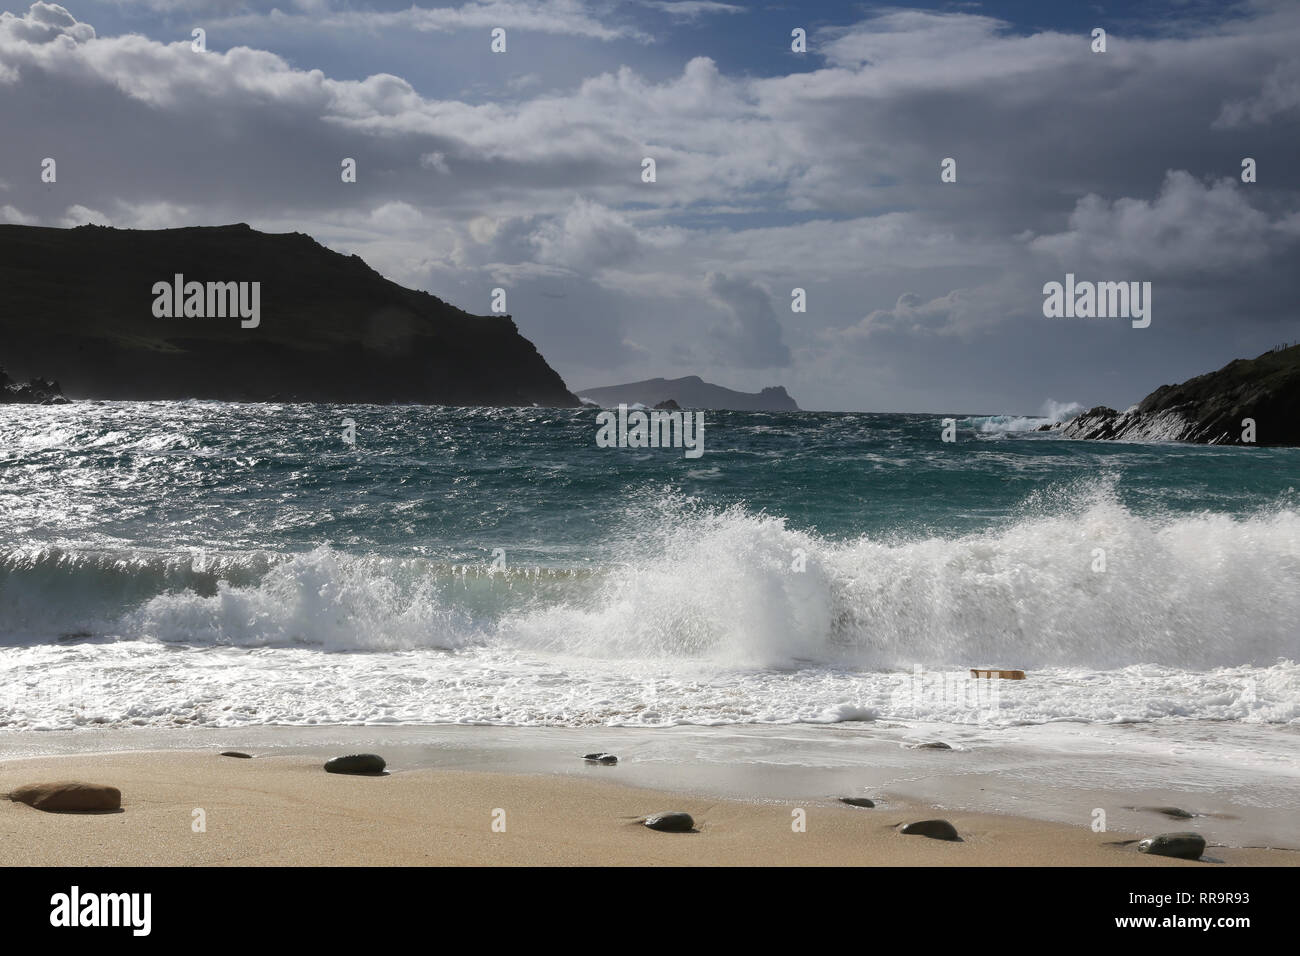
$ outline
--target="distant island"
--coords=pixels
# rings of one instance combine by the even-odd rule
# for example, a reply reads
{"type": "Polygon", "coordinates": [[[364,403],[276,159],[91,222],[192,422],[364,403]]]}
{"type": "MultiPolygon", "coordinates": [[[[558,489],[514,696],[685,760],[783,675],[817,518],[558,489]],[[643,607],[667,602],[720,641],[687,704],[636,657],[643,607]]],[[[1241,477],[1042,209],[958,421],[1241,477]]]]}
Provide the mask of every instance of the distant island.
{"type": "Polygon", "coordinates": [[[1135,407],[1123,412],[1102,405],[1088,410],[1068,422],[1044,426],[1043,430],[1057,428],[1068,438],[1143,441],[1182,441],[1212,444],[1300,445],[1300,345],[1273,349],[1253,359],[1236,359],[1217,371],[1198,376],[1178,385],[1164,385],[1152,392],[1135,407]]]}
{"type": "Polygon", "coordinates": [[[178,399],[578,407],[581,403],[507,315],[471,315],[425,292],[410,290],[384,278],[358,257],[333,252],[303,233],[267,234],[239,225],[158,230],[124,230],[90,225],[69,229],[0,224],[0,361],[17,377],[55,378],[69,397],[132,400],[178,399]]]}
{"type": "Polygon", "coordinates": [[[681,408],[753,411],[800,411],[799,407],[781,386],[764,388],[759,393],[746,393],[705,382],[697,375],[674,379],[657,378],[633,383],[588,389],[579,392],[577,396],[587,402],[605,407],[612,407],[622,404],[641,404],[650,408],[672,400],[681,408]]]}

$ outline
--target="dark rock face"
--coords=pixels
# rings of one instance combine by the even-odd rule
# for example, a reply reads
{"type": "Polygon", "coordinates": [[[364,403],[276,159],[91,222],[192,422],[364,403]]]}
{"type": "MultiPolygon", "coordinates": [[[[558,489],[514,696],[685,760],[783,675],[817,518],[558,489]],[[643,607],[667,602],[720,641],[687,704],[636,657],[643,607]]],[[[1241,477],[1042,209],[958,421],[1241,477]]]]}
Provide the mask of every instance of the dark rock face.
{"type": "Polygon", "coordinates": [[[339,774],[373,774],[382,773],[386,766],[385,760],[380,756],[373,754],[355,754],[332,758],[325,763],[324,768],[327,772],[339,774]]]}
{"type": "Polygon", "coordinates": [[[37,809],[49,812],[89,812],[118,810],[121,806],[121,791],[116,787],[78,782],[60,782],[32,784],[16,788],[8,795],[12,801],[25,803],[37,809]]]}
{"type": "Polygon", "coordinates": [[[960,841],[960,837],[954,826],[946,820],[935,819],[909,823],[902,826],[900,832],[909,835],[920,835],[934,839],[949,841],[960,841]]]}
{"type": "Polygon", "coordinates": [[[1088,410],[1062,426],[1062,434],[1069,438],[1144,441],[1184,441],[1211,444],[1245,444],[1243,419],[1255,420],[1255,445],[1300,445],[1300,345],[1267,352],[1252,360],[1237,359],[1215,372],[1202,375],[1178,385],[1166,385],[1156,389],[1131,410],[1120,412],[1102,405],[1088,410]]]}
{"type": "Polygon", "coordinates": [[[669,811],[655,814],[645,819],[644,824],[647,828],[663,832],[689,832],[694,829],[694,821],[690,814],[679,811],[669,811]]]}
{"type": "Polygon", "coordinates": [[[679,408],[751,411],[800,411],[799,407],[782,386],[764,388],[758,393],[746,393],[705,382],[697,375],[670,380],[659,378],[621,385],[589,389],[580,393],[582,398],[605,408],[637,403],[652,407],[671,400],[679,408]]]}
{"type": "Polygon", "coordinates": [[[671,411],[680,410],[681,406],[673,399],[668,399],[658,403],[654,407],[655,410],[667,410],[671,411]]]}
{"type": "Polygon", "coordinates": [[[242,401],[578,406],[579,402],[507,315],[473,316],[427,293],[406,289],[384,278],[357,257],[335,253],[302,234],[265,235],[242,225],[161,230],[122,230],[93,226],[65,229],[0,224],[0,357],[11,369],[56,376],[71,396],[106,399],[210,399],[242,401]],[[172,283],[178,273],[185,283],[260,283],[259,325],[241,328],[241,316],[156,318],[154,283],[172,283]]]}
{"type": "Polygon", "coordinates": [[[0,367],[0,404],[67,404],[68,400],[64,396],[58,381],[34,378],[25,384],[12,381],[4,369],[0,367]]]}
{"type": "Polygon", "coordinates": [[[1138,844],[1138,850],[1148,854],[1195,860],[1202,856],[1206,846],[1206,842],[1203,836],[1194,832],[1188,831],[1162,834],[1142,841],[1138,844]]]}

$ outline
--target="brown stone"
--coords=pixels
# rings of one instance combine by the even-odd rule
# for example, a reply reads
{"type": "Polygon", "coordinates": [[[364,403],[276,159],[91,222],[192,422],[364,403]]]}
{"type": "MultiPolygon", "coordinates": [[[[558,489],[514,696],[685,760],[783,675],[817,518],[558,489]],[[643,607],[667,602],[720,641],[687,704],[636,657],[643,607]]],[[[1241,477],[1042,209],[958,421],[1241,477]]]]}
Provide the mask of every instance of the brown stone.
{"type": "Polygon", "coordinates": [[[19,787],[10,792],[9,796],[12,801],[21,802],[40,810],[51,812],[78,812],[116,810],[121,808],[121,793],[119,789],[110,786],[80,782],[33,783],[19,787]]]}

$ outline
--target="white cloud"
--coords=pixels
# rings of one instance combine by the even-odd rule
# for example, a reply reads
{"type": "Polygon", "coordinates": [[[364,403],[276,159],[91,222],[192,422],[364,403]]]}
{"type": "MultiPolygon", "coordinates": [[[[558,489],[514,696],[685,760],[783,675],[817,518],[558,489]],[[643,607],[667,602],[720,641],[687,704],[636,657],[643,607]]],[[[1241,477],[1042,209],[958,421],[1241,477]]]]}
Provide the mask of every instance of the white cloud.
{"type": "Polygon", "coordinates": [[[35,217],[26,215],[12,205],[0,206],[0,220],[6,223],[25,225],[39,225],[39,220],[35,217]]]}
{"type": "Polygon", "coordinates": [[[641,0],[643,5],[667,14],[673,19],[679,21],[696,21],[707,15],[716,14],[734,14],[747,12],[744,7],[714,0],[641,0]]]}
{"type": "Polygon", "coordinates": [[[65,214],[58,223],[61,227],[69,228],[89,224],[107,226],[115,225],[114,221],[109,217],[98,211],[79,204],[74,204],[67,209],[65,214]]]}
{"type": "Polygon", "coordinates": [[[286,14],[275,8],[265,12],[243,13],[212,22],[215,28],[245,28],[269,25],[302,33],[314,31],[363,31],[369,33],[385,30],[426,32],[481,31],[484,51],[489,48],[489,31],[497,27],[507,29],[507,53],[511,33],[515,31],[579,37],[604,41],[623,39],[647,41],[651,38],[629,25],[603,21],[583,0],[480,0],[455,6],[423,7],[415,5],[403,10],[384,11],[337,8],[322,0],[320,10],[305,6],[306,14],[286,14]]]}
{"type": "Polygon", "coordinates": [[[1030,239],[1029,248],[1073,269],[1102,268],[1124,271],[1113,278],[1142,278],[1147,275],[1236,272],[1263,262],[1271,256],[1281,236],[1267,214],[1254,208],[1246,196],[1247,187],[1228,179],[1203,184],[1186,171],[1169,171],[1156,199],[1119,198],[1111,202],[1093,194],[1080,199],[1069,218],[1069,229],[1064,232],[1030,239]]]}
{"type": "Polygon", "coordinates": [[[873,310],[853,326],[832,332],[830,340],[848,344],[859,343],[883,333],[922,335],[946,334],[954,331],[973,308],[973,294],[968,290],[954,290],[944,295],[926,300],[917,294],[908,292],[901,295],[892,308],[873,310]]]}
{"type": "Polygon", "coordinates": [[[549,221],[540,227],[530,238],[537,250],[537,259],[542,262],[588,272],[625,262],[637,253],[641,243],[636,230],[622,216],[599,204],[578,198],[562,219],[549,221]]]}
{"type": "Polygon", "coordinates": [[[0,13],[0,34],[6,33],[15,39],[24,43],[34,45],[50,44],[64,38],[76,43],[84,42],[95,37],[95,30],[87,24],[77,22],[67,9],[57,4],[37,0],[23,16],[16,16],[7,12],[0,13]]]}

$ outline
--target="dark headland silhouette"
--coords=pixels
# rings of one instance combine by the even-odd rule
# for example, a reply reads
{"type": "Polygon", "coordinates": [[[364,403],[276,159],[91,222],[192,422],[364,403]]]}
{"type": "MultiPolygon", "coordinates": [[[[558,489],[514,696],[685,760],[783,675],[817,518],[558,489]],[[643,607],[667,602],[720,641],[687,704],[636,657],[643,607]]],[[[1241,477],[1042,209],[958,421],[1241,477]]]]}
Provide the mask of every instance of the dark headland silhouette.
{"type": "Polygon", "coordinates": [[[1061,428],[1063,434],[1070,438],[1142,441],[1181,441],[1212,444],[1300,445],[1300,345],[1271,350],[1255,358],[1234,360],[1219,370],[1195,377],[1178,385],[1164,385],[1149,394],[1133,409],[1123,412],[1103,406],[1092,408],[1070,421],[1046,428],[1061,428]],[[1253,434],[1249,431],[1245,419],[1254,420],[1253,434]]]}
{"type": "Polygon", "coordinates": [[[621,385],[587,389],[577,393],[583,400],[606,407],[638,403],[651,407],[670,400],[674,401],[682,408],[735,410],[742,411],[800,411],[799,407],[782,386],[768,387],[757,393],[746,393],[705,382],[697,375],[674,379],[659,378],[621,385]]]}
{"type": "Polygon", "coordinates": [[[149,400],[198,398],[237,401],[276,401],[578,406],[579,401],[507,315],[471,315],[427,293],[407,289],[383,278],[359,258],[330,251],[305,234],[267,234],[239,225],[158,230],[122,230],[91,225],[67,229],[0,224],[0,361],[15,378],[55,378],[70,398],[149,400]],[[185,283],[260,283],[257,321],[246,326],[233,306],[222,317],[156,316],[156,283],[172,284],[179,274],[185,283]]]}

